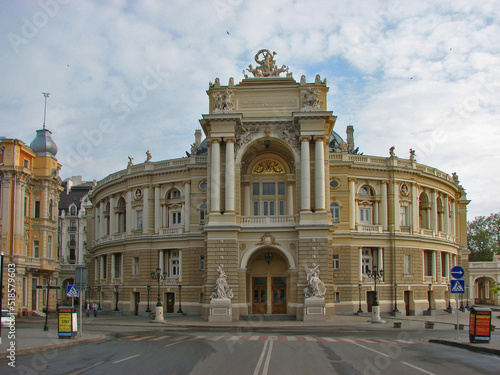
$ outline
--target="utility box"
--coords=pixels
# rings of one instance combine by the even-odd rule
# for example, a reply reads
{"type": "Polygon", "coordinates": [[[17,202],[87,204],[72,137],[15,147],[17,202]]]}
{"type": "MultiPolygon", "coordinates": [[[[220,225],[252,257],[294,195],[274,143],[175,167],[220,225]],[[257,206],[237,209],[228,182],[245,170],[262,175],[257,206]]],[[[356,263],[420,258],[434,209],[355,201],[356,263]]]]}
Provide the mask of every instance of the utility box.
{"type": "Polygon", "coordinates": [[[487,308],[481,308],[473,306],[470,310],[469,331],[469,341],[472,343],[488,343],[491,339],[491,309],[487,308]]]}
{"type": "Polygon", "coordinates": [[[76,336],[77,332],[77,315],[76,308],[71,306],[58,306],[58,336],[60,339],[67,338],[72,338],[76,336]]]}

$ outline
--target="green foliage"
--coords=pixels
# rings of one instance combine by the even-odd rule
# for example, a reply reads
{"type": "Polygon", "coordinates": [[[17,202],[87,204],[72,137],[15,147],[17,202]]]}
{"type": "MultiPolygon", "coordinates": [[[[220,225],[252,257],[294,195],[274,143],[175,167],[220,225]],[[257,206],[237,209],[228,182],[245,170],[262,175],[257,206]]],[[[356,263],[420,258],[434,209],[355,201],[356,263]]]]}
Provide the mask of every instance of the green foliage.
{"type": "Polygon", "coordinates": [[[477,217],[467,225],[468,239],[468,247],[471,252],[469,259],[471,261],[489,261],[493,260],[493,255],[500,252],[500,212],[489,216],[481,216],[477,217]]]}
{"type": "Polygon", "coordinates": [[[491,284],[493,286],[490,289],[491,292],[495,295],[499,293],[500,291],[500,286],[497,282],[493,280],[491,284]]]}

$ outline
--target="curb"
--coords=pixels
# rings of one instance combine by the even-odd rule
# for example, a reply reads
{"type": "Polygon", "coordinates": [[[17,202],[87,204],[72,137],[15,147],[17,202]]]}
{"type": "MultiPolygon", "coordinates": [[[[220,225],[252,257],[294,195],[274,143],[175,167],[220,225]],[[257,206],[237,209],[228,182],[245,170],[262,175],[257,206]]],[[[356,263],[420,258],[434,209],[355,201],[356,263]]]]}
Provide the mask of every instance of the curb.
{"type": "MultiPolygon", "coordinates": [[[[56,349],[62,347],[73,346],[83,344],[99,342],[105,341],[111,338],[107,336],[99,336],[97,337],[84,339],[70,340],[64,340],[65,342],[58,343],[54,344],[50,344],[19,349],[16,349],[15,354],[18,355],[24,355],[52,349],[56,349]]],[[[0,352],[0,358],[6,358],[9,353],[8,351],[0,352]]]]}
{"type": "Polygon", "coordinates": [[[472,351],[482,353],[490,354],[500,356],[500,349],[487,348],[482,346],[475,346],[472,344],[464,343],[460,343],[452,341],[445,340],[439,339],[431,339],[427,342],[433,343],[451,346],[462,348],[472,351]]]}

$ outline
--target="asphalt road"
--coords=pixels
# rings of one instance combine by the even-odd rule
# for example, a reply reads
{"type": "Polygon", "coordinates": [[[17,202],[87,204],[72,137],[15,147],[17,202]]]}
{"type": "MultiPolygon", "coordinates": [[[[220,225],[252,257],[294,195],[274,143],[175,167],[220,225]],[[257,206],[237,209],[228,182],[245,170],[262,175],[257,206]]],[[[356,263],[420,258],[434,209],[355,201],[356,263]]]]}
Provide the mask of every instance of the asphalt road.
{"type": "Polygon", "coordinates": [[[103,343],[76,346],[17,357],[17,368],[9,368],[6,361],[0,361],[0,374],[45,374],[50,375],[69,374],[73,375],[88,374],[122,375],[185,374],[245,374],[256,375],[279,374],[357,374],[370,375],[411,374],[453,374],[499,374],[500,357],[469,352],[462,349],[427,343],[418,333],[393,330],[382,331],[365,328],[355,329],[351,327],[339,328],[264,329],[260,330],[250,328],[234,330],[201,329],[197,328],[128,329],[117,327],[113,338],[103,343]]]}

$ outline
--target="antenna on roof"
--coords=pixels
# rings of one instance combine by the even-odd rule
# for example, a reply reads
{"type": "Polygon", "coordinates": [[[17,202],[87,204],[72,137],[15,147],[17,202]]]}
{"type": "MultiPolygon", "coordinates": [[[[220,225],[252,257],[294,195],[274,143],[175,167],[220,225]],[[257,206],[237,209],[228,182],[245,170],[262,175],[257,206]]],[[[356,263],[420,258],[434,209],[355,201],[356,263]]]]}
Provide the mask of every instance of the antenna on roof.
{"type": "Polygon", "coordinates": [[[46,115],[46,108],[47,98],[49,97],[50,93],[46,93],[42,92],[43,95],[45,99],[44,112],[44,118],[43,125],[43,129],[45,129],[46,115]]]}

